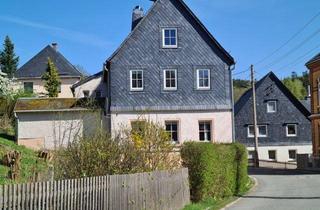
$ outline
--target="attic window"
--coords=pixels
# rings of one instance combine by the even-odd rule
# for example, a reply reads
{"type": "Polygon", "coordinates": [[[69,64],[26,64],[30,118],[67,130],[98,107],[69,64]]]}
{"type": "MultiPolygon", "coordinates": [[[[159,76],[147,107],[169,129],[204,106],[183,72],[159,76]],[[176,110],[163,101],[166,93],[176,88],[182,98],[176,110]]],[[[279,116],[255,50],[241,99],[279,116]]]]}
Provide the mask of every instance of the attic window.
{"type": "Polygon", "coordinates": [[[268,101],[267,104],[267,113],[273,113],[277,112],[277,102],[275,101],[268,101]]]}
{"type": "Polygon", "coordinates": [[[162,29],[162,47],[165,48],[177,48],[178,46],[177,29],[178,28],[166,28],[162,29]]]}

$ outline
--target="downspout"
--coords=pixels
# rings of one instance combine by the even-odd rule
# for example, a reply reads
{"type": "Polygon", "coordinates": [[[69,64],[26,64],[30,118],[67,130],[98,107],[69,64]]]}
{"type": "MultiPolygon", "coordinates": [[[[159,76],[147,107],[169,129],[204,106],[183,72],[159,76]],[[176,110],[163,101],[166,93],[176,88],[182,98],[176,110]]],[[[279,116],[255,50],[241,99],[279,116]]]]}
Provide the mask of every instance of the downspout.
{"type": "Polygon", "coordinates": [[[234,101],[233,84],[232,72],[235,68],[235,64],[234,64],[230,66],[229,67],[229,74],[230,82],[231,86],[230,84],[231,91],[230,89],[231,96],[232,112],[232,142],[235,143],[235,123],[234,106],[235,106],[234,101]]]}
{"type": "Polygon", "coordinates": [[[107,94],[106,115],[108,122],[108,132],[111,133],[111,115],[110,109],[111,105],[111,89],[110,80],[111,82],[110,76],[110,72],[111,62],[109,61],[107,61],[104,66],[104,72],[106,77],[105,79],[107,82],[107,94]]]}

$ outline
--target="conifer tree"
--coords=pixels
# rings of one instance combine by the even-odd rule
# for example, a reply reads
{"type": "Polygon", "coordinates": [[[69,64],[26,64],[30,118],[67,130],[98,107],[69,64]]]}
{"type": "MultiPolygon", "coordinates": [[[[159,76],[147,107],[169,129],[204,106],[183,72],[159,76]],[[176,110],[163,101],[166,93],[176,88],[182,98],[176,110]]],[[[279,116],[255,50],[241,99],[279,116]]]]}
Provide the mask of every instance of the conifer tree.
{"type": "Polygon", "coordinates": [[[14,49],[14,45],[10,39],[9,36],[6,36],[3,46],[4,48],[2,52],[0,54],[0,65],[2,69],[3,72],[6,73],[9,78],[12,78],[14,75],[17,69],[19,60],[19,57],[15,55],[14,49]]]}
{"type": "Polygon", "coordinates": [[[59,91],[59,87],[61,83],[60,80],[58,72],[54,64],[51,60],[52,59],[48,58],[48,61],[46,73],[43,74],[42,79],[43,80],[45,81],[45,88],[48,93],[48,96],[51,97],[58,97],[59,91]]]}

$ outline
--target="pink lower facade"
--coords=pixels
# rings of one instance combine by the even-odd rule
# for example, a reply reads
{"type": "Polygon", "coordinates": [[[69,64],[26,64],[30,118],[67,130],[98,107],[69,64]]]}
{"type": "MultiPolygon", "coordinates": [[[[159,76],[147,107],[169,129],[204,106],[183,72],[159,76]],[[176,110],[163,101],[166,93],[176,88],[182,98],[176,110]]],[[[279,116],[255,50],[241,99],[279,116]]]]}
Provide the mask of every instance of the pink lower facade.
{"type": "Polygon", "coordinates": [[[232,143],[233,136],[232,111],[220,111],[218,112],[185,112],[179,113],[165,112],[142,114],[144,115],[133,113],[125,113],[111,114],[111,130],[113,133],[118,131],[124,128],[131,128],[131,123],[141,119],[148,120],[158,123],[164,126],[166,122],[174,121],[178,123],[178,136],[180,144],[187,141],[199,141],[199,122],[210,122],[211,126],[211,142],[216,143],[232,143]]]}

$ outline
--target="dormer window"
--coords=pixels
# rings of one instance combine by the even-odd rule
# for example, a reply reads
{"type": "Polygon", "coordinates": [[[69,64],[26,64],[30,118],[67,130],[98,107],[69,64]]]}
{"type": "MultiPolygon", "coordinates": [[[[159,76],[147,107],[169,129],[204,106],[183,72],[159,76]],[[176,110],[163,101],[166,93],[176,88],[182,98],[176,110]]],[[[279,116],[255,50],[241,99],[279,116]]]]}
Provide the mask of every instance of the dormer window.
{"type": "Polygon", "coordinates": [[[267,113],[273,113],[277,112],[277,102],[275,101],[268,101],[267,104],[267,113]]]}
{"type": "Polygon", "coordinates": [[[165,48],[177,48],[178,46],[177,29],[178,28],[166,28],[162,29],[162,47],[165,48]]]}

